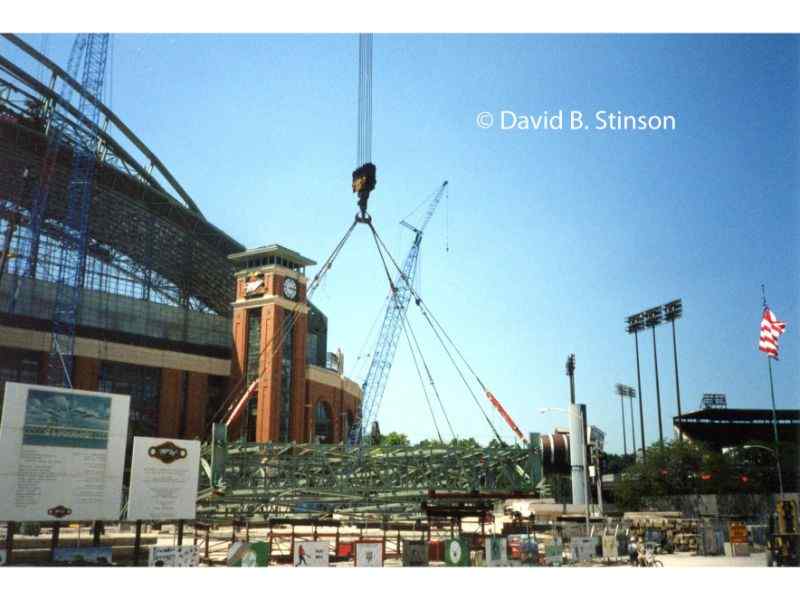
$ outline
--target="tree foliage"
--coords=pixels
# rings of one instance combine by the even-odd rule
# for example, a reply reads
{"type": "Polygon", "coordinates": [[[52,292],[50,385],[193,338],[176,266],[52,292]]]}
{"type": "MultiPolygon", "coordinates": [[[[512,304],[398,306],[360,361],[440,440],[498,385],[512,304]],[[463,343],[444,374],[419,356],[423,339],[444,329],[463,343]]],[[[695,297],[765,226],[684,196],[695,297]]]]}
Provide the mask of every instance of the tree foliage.
{"type": "Polygon", "coordinates": [[[384,435],[382,434],[380,438],[380,446],[385,447],[407,447],[411,445],[406,434],[392,431],[384,435]]]}
{"type": "MultiPolygon", "coordinates": [[[[774,454],[762,448],[743,446],[724,453],[707,448],[699,444],[677,440],[664,443],[663,448],[657,443],[648,448],[644,462],[638,462],[624,469],[614,492],[617,505],[624,510],[634,510],[642,508],[644,499],[676,495],[758,493],[774,493],[777,489],[777,472],[774,454]]],[[[785,456],[783,472],[786,488],[787,462],[796,469],[797,462],[792,460],[797,451],[790,448],[782,448],[781,456],[785,456]]]]}
{"type": "Polygon", "coordinates": [[[447,442],[443,442],[438,440],[428,439],[423,440],[417,445],[422,448],[452,448],[473,449],[482,447],[474,438],[464,438],[462,439],[453,439],[447,442]]]}

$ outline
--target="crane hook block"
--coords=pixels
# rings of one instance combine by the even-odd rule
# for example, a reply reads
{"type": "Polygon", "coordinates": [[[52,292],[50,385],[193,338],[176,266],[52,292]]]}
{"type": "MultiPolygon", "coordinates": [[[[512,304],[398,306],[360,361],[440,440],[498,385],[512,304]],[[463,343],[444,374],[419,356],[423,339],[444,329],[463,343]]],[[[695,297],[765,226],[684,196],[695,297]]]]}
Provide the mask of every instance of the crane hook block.
{"type": "Polygon", "coordinates": [[[365,163],[352,172],[352,191],[357,194],[359,198],[364,200],[368,198],[371,191],[373,191],[376,185],[376,166],[372,163],[365,163]]]}

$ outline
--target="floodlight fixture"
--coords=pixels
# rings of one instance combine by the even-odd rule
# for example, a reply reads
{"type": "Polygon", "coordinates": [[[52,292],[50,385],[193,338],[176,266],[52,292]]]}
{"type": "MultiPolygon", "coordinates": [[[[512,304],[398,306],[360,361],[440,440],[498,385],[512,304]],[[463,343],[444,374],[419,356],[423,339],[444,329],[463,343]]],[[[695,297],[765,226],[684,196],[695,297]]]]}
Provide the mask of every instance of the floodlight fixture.
{"type": "Polygon", "coordinates": [[[678,319],[682,317],[682,303],[681,299],[677,299],[668,303],[663,306],[665,320],[669,322],[673,322],[678,319]]]}
{"type": "Polygon", "coordinates": [[[662,306],[659,305],[644,312],[645,325],[648,327],[654,328],[663,322],[663,313],[662,306]]]}
{"type": "Polygon", "coordinates": [[[645,327],[644,317],[644,313],[637,313],[639,314],[632,315],[626,318],[627,325],[626,330],[628,334],[633,334],[644,329],[645,327]]]}

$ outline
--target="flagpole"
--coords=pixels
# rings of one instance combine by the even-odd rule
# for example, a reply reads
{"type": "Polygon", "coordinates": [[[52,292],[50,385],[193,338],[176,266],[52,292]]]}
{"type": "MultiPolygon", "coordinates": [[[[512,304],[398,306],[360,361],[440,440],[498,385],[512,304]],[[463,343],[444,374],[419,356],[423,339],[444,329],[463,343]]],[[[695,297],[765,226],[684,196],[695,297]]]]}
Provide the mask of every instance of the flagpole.
{"type": "Polygon", "coordinates": [[[784,497],[784,493],[782,479],[782,473],[779,450],[779,442],[777,424],[777,417],[774,390],[773,377],[771,364],[772,362],[771,357],[767,355],[767,359],[769,370],[769,374],[773,419],[773,431],[776,450],[776,462],[778,471],[779,487],[781,499],[782,501],[784,497]]]}
{"type": "MultiPolygon", "coordinates": [[[[777,423],[777,416],[775,399],[771,357],[768,353],[766,357],[768,365],[771,398],[773,422],[773,431],[775,447],[775,455],[778,474],[780,496],[782,501],[784,498],[784,492],[782,478],[782,470],[780,460],[780,456],[779,441],[777,423]]],[[[763,308],[767,308],[764,283],[761,285],[762,293],[762,298],[763,308]]]]}

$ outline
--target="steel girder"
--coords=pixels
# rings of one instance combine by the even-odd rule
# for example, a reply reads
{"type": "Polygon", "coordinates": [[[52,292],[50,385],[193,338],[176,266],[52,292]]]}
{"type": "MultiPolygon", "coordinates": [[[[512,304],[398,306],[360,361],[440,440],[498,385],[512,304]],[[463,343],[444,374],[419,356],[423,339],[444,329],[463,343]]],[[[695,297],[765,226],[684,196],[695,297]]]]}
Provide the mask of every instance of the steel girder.
{"type": "Polygon", "coordinates": [[[423,518],[425,505],[432,494],[497,495],[521,494],[533,495],[536,482],[532,477],[534,461],[541,459],[533,450],[516,446],[481,448],[438,448],[404,447],[347,448],[343,445],[234,443],[227,446],[224,468],[212,474],[212,444],[203,447],[198,518],[209,519],[240,517],[263,519],[278,515],[322,516],[336,514],[344,517],[404,520],[423,518]],[[518,467],[527,475],[520,475],[518,467]]]}

